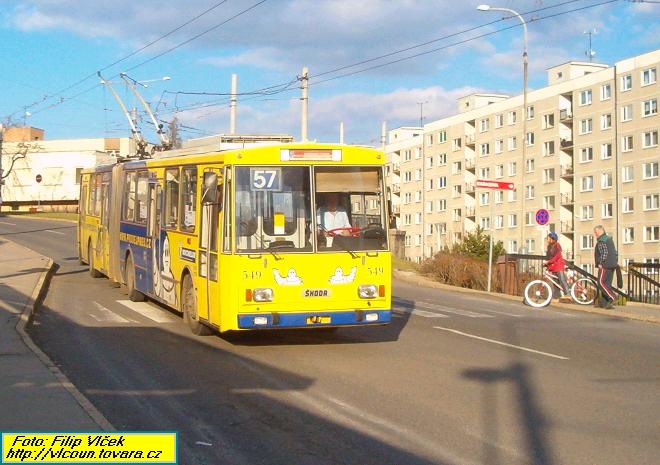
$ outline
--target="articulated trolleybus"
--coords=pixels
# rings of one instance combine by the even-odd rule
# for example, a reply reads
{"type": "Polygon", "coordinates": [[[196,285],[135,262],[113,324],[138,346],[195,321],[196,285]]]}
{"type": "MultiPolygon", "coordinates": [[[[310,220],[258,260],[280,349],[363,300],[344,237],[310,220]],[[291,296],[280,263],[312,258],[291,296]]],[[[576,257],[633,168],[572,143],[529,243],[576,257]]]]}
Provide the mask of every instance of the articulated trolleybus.
{"type": "Polygon", "coordinates": [[[82,172],[78,239],[80,260],[88,264],[93,277],[105,276],[125,286],[131,301],[141,301],[147,297],[182,312],[193,333],[202,334],[212,331],[381,325],[391,322],[391,255],[389,251],[383,177],[384,154],[372,148],[298,143],[263,146],[182,156],[180,151],[164,152],[159,158],[121,163],[82,172]]]}

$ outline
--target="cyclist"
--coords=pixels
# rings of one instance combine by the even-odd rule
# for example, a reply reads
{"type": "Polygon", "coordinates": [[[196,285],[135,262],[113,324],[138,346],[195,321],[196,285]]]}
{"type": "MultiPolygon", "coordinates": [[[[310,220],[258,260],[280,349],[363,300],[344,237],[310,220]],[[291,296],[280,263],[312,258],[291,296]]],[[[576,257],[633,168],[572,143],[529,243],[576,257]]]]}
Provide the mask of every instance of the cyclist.
{"type": "Polygon", "coordinates": [[[547,260],[543,261],[545,267],[547,265],[548,271],[552,272],[558,276],[562,288],[565,295],[569,295],[569,290],[564,271],[565,271],[565,261],[563,257],[561,245],[558,241],[558,235],[553,231],[547,235],[547,260]]]}

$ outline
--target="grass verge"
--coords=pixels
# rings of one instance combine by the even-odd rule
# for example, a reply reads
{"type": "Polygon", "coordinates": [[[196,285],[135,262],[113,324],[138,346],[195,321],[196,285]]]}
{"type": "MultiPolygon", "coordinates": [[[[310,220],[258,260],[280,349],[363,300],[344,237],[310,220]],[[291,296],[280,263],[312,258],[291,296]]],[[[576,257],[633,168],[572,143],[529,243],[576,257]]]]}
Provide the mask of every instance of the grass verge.
{"type": "Polygon", "coordinates": [[[29,218],[36,218],[51,219],[72,221],[77,222],[78,218],[78,213],[56,212],[3,212],[2,215],[29,218]]]}

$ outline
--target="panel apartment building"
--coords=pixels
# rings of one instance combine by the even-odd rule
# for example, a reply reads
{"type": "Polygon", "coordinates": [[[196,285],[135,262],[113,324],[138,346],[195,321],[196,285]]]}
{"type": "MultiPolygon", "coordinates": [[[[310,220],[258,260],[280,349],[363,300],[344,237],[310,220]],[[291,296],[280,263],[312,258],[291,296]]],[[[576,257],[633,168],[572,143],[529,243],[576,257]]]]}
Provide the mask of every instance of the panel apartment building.
{"type": "Polygon", "coordinates": [[[489,231],[511,253],[545,254],[545,237],[550,230],[557,232],[566,255],[587,270],[593,270],[593,227],[601,223],[616,240],[622,265],[630,261],[660,261],[660,149],[658,145],[660,85],[657,78],[660,65],[660,49],[618,62],[613,66],[581,62],[569,62],[548,69],[548,86],[528,92],[527,108],[523,108],[523,95],[512,97],[495,94],[474,94],[459,99],[459,113],[427,124],[422,128],[398,128],[389,132],[386,146],[388,191],[397,228],[405,231],[405,257],[417,262],[462,239],[463,235],[479,226],[489,231]],[[514,182],[514,191],[489,191],[474,187],[477,179],[514,182]],[[542,208],[550,211],[550,223],[543,227],[536,225],[535,212],[542,208]]]}

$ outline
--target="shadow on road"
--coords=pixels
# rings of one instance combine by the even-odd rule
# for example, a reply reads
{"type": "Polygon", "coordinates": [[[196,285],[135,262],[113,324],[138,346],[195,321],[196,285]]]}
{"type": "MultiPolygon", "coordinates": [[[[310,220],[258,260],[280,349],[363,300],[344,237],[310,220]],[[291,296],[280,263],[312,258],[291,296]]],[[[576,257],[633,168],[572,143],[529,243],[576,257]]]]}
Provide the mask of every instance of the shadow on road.
{"type": "Polygon", "coordinates": [[[11,232],[0,232],[0,236],[12,236],[33,233],[38,232],[58,230],[69,229],[74,229],[78,227],[74,224],[75,225],[65,226],[47,227],[43,228],[28,230],[19,231],[11,232]]]}
{"type": "MultiPolygon", "coordinates": [[[[516,399],[520,426],[520,430],[524,433],[523,439],[529,463],[533,465],[553,465],[552,453],[547,433],[547,422],[531,376],[532,372],[528,365],[521,361],[517,350],[512,348],[508,350],[512,356],[512,360],[507,366],[500,368],[477,367],[465,369],[461,374],[464,378],[478,382],[483,385],[481,406],[483,427],[483,435],[486,440],[483,446],[483,463],[491,465],[504,465],[495,445],[499,442],[498,417],[498,387],[504,384],[511,388],[516,399]]],[[[518,339],[516,329],[513,324],[503,324],[502,328],[506,336],[503,340],[510,344],[518,345],[518,339]]]]}

